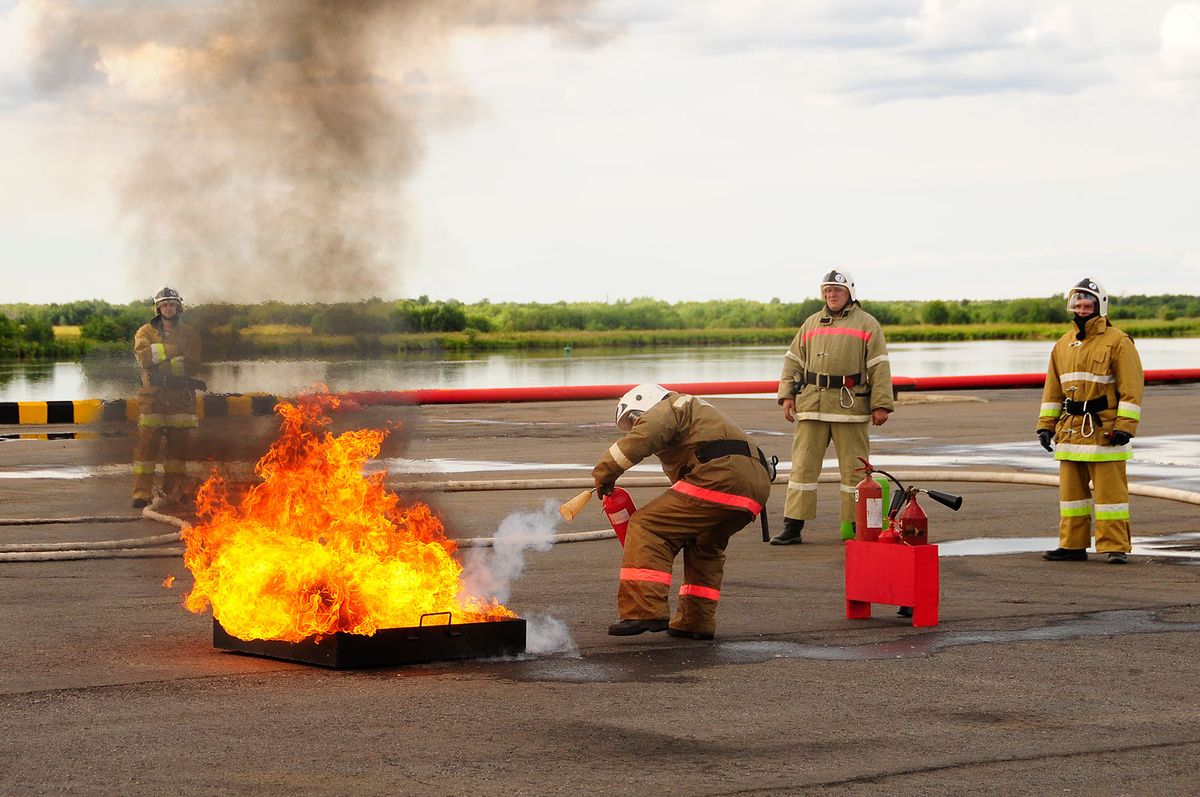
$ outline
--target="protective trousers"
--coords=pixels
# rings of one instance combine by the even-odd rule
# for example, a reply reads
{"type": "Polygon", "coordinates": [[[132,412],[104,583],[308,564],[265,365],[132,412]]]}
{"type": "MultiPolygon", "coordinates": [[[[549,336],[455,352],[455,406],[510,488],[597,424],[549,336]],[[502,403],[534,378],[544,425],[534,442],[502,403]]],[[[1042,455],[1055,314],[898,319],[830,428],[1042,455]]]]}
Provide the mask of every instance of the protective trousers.
{"type": "Polygon", "coordinates": [[[617,600],[620,619],[663,619],[669,615],[669,595],[674,557],[682,550],[684,571],[676,611],[670,622],[671,628],[713,634],[723,574],[725,551],[730,537],[753,519],[748,511],[710,504],[667,490],[631,516],[623,554],[617,600]]]}
{"type": "Polygon", "coordinates": [[[167,496],[178,499],[182,490],[186,472],[186,463],[190,453],[193,430],[189,428],[180,428],[139,425],[133,463],[134,477],[133,499],[151,500],[155,479],[155,472],[159,459],[160,445],[165,437],[165,444],[162,461],[164,473],[163,491],[167,496]]]}
{"type": "Polygon", "coordinates": [[[1096,550],[1101,553],[1117,551],[1126,552],[1131,551],[1129,507],[1125,460],[1092,462],[1060,460],[1060,515],[1059,544],[1061,548],[1082,549],[1089,547],[1091,540],[1092,517],[1095,517],[1096,550]],[[1094,488],[1089,488],[1089,480],[1094,488]]]}
{"type": "Polygon", "coordinates": [[[816,517],[818,480],[825,452],[832,439],[837,453],[841,481],[840,490],[840,518],[844,532],[855,519],[854,490],[861,477],[854,470],[861,467],[858,457],[869,458],[868,424],[863,422],[829,422],[814,420],[797,420],[794,434],[792,452],[792,468],[785,500],[784,517],[808,521],[816,517]]]}

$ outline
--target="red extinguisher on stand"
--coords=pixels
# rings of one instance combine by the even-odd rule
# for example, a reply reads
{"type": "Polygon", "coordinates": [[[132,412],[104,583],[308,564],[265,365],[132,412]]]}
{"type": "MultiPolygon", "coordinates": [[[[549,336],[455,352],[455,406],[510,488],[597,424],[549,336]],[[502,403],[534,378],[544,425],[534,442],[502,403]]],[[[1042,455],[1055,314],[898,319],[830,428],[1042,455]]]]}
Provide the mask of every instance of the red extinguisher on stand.
{"type": "Polygon", "coordinates": [[[939,503],[955,511],[961,507],[963,500],[961,496],[917,487],[906,487],[892,475],[871,465],[868,461],[860,457],[867,475],[856,487],[856,539],[884,543],[897,543],[911,545],[928,545],[928,517],[916,500],[917,493],[923,492],[939,503]],[[891,480],[898,489],[889,503],[886,496],[887,484],[879,485],[873,473],[879,473],[891,480]],[[885,516],[881,510],[885,503],[890,505],[885,516]]]}
{"type": "Polygon", "coordinates": [[[864,458],[858,457],[865,467],[858,469],[865,471],[865,478],[855,486],[855,529],[853,538],[859,541],[878,542],[881,532],[889,525],[885,510],[889,503],[890,484],[884,476],[875,476],[876,469],[864,458]]]}
{"type": "MultiPolygon", "coordinates": [[[[898,518],[898,532],[896,542],[912,545],[928,545],[928,517],[917,502],[916,498],[917,488],[911,488],[911,493],[908,497],[898,518]]],[[[957,499],[961,504],[961,498],[957,499]]]]}
{"type": "MultiPolygon", "coordinates": [[[[861,541],[918,546],[928,545],[928,517],[916,501],[917,492],[924,492],[936,501],[955,511],[961,507],[963,499],[957,495],[914,487],[906,487],[890,473],[874,467],[866,460],[860,457],[867,475],[856,487],[856,539],[861,541]],[[896,485],[897,489],[891,500],[886,516],[881,512],[885,502],[883,491],[873,475],[877,471],[896,485]]],[[[900,606],[897,614],[903,617],[913,617],[913,606],[900,606]]]]}

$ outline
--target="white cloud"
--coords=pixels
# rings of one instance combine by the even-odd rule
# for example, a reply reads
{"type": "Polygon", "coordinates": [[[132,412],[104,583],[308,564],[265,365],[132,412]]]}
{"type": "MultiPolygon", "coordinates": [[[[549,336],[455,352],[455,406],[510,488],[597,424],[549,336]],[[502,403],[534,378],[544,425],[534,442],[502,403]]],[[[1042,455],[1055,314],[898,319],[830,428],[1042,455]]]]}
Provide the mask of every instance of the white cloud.
{"type": "Polygon", "coordinates": [[[1200,79],[1200,2],[1184,2],[1173,5],[1163,17],[1160,30],[1161,48],[1160,52],[1161,62],[1167,75],[1173,78],[1183,78],[1200,79]]]}
{"type": "MultiPolygon", "coordinates": [[[[723,0],[665,3],[654,0],[605,0],[597,13],[623,34],[594,49],[567,48],[540,29],[463,29],[449,52],[432,60],[401,46],[375,70],[417,114],[439,104],[450,123],[431,126],[427,156],[410,180],[394,186],[412,209],[413,250],[384,252],[388,264],[412,260],[380,291],[439,297],[552,300],[651,295],[667,298],[809,297],[813,275],[835,263],[852,269],[871,299],[1046,295],[1088,271],[1105,274],[1113,292],[1200,292],[1193,196],[1200,172],[1194,0],[1021,0],[924,3],[916,0],[723,0]]],[[[132,110],[175,102],[182,35],[168,35],[141,13],[135,30],[105,43],[100,52],[108,83],[15,112],[3,76],[22,74],[12,55],[0,47],[0,146],[21,156],[0,165],[0,178],[25,190],[0,199],[0,261],[17,252],[59,272],[98,253],[114,268],[126,261],[125,238],[112,225],[115,178],[128,179],[129,142],[146,138],[151,128],[132,110]]],[[[13,38],[12,5],[0,0],[0,44],[13,38]]],[[[261,180],[239,180],[238,197],[266,197],[261,180]]]]}
{"type": "Polygon", "coordinates": [[[27,7],[22,4],[2,3],[0,7],[0,109],[20,104],[32,96],[32,87],[29,81],[26,54],[28,48],[29,32],[31,21],[27,7]]]}

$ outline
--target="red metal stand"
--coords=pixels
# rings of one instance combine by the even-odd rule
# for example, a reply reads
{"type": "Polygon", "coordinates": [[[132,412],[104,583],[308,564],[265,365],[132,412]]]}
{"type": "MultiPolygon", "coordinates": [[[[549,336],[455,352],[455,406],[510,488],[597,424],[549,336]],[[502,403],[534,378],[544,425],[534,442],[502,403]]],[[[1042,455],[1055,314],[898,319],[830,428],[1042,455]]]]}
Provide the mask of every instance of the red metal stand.
{"type": "Polygon", "coordinates": [[[852,539],[845,542],[846,617],[850,619],[870,619],[872,603],[913,607],[912,623],[914,627],[934,626],[938,623],[939,587],[938,547],[934,545],[908,545],[858,541],[852,539]]]}

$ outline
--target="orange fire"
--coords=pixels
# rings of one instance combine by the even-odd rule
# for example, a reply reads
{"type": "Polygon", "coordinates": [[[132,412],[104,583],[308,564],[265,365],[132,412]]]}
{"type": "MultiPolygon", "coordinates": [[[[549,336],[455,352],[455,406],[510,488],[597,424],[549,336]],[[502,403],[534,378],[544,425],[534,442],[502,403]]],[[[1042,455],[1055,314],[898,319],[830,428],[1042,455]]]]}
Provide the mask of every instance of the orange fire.
{"type": "Polygon", "coordinates": [[[282,402],[275,408],[283,420],[283,433],[254,468],[260,479],[235,506],[228,483],[215,474],[201,486],[196,501],[200,523],[182,533],[187,546],[184,559],[196,582],[184,605],[195,614],[212,605],[214,616],[229,633],[244,640],[273,639],[295,642],[310,636],[342,631],[371,636],[377,629],[418,626],[422,614],[449,611],[455,623],[505,619],[516,615],[493,600],[463,596],[462,565],[451,556],[457,548],[428,506],[420,503],[407,504],[384,487],[385,473],[363,475],[363,465],[380,451],[386,431],[354,430],[336,436],[324,429],[339,401],[333,396],[318,393],[295,403],[282,402]]]}

